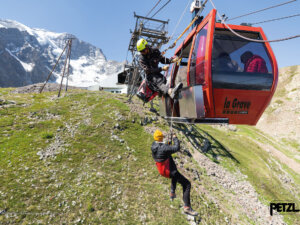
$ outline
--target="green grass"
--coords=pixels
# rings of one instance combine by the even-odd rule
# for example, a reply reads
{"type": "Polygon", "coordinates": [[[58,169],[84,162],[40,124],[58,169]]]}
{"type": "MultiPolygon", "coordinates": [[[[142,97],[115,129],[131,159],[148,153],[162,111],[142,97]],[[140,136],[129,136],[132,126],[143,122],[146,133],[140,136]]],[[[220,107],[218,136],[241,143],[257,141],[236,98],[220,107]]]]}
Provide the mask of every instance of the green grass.
{"type": "Polygon", "coordinates": [[[239,126],[239,131],[242,135],[246,135],[259,142],[273,146],[276,149],[283,153],[290,158],[294,159],[295,161],[300,162],[296,157],[296,153],[292,152],[290,148],[291,147],[295,148],[296,150],[299,149],[298,142],[295,140],[291,139],[287,139],[275,140],[274,138],[263,133],[261,131],[254,127],[246,126],[239,126]]]}
{"type": "Polygon", "coordinates": [[[187,224],[185,217],[179,211],[180,201],[174,203],[174,209],[171,209],[167,190],[170,183],[158,176],[152,160],[149,156],[152,138],[138,123],[132,124],[132,117],[128,118],[129,108],[124,103],[108,94],[73,92],[63,98],[50,100],[54,94],[50,93],[39,95],[26,95],[14,97],[1,89],[1,93],[7,94],[6,98],[20,102],[28,100],[29,104],[24,108],[12,107],[3,112],[0,125],[0,133],[9,135],[1,137],[0,166],[0,174],[1,186],[0,209],[7,209],[7,213],[18,213],[10,218],[0,216],[0,223],[48,223],[55,224],[64,223],[68,224],[77,222],[83,224],[89,223],[114,224],[138,224],[144,221],[148,224],[187,224]],[[60,153],[54,158],[50,158],[44,161],[39,159],[37,152],[49,146],[55,139],[56,134],[66,141],[65,151],[60,153]],[[110,139],[113,127],[121,114],[122,120],[118,122],[124,131],[113,131],[121,138],[125,140],[124,144],[110,139]],[[66,122],[70,126],[77,126],[76,134],[72,137],[67,128],[66,122]],[[127,146],[135,150],[129,152],[127,146]],[[48,211],[50,215],[41,215],[48,211]],[[89,122],[82,122],[89,118],[89,122]]]}
{"type": "Polygon", "coordinates": [[[296,141],[298,140],[291,139],[283,138],[281,139],[283,143],[296,149],[300,152],[300,146],[299,142],[296,141]]]}
{"type": "MultiPolygon", "coordinates": [[[[35,224],[143,224],[189,224],[180,210],[182,205],[180,184],[178,186],[177,197],[174,202],[170,202],[169,197],[170,180],[161,177],[156,170],[150,149],[153,138],[138,122],[142,119],[138,114],[131,112],[129,106],[125,104],[126,96],[114,95],[103,92],[89,92],[78,90],[72,90],[64,97],[56,98],[56,93],[30,94],[10,94],[11,89],[0,89],[0,98],[15,101],[16,104],[0,110],[0,210],[7,209],[7,213],[18,213],[9,217],[0,215],[0,223],[35,224]],[[61,150],[53,157],[42,160],[37,153],[53,146],[57,141],[61,150]],[[112,138],[112,133],[123,139],[123,143],[112,138]],[[117,122],[121,129],[113,129],[117,122]]],[[[290,194],[281,184],[277,178],[270,180],[274,172],[267,167],[269,156],[250,139],[260,137],[255,130],[243,129],[239,128],[239,132],[224,132],[209,126],[195,127],[195,142],[207,139],[212,145],[205,154],[209,159],[233,172],[239,170],[248,176],[248,179],[256,189],[265,204],[276,198],[291,198],[290,194]]],[[[225,216],[231,222],[253,224],[251,220],[239,212],[229,199],[223,199],[222,209],[206,195],[207,191],[221,200],[226,191],[217,185],[193,159],[189,159],[185,167],[191,174],[191,168],[196,168],[201,174],[201,181],[193,181],[192,198],[193,207],[200,213],[204,224],[225,224],[225,216]]],[[[168,131],[169,124],[161,120],[150,125],[168,131]]],[[[286,217],[290,224],[297,220],[293,217],[286,217]]],[[[181,161],[182,155],[178,154],[173,157],[181,161]]],[[[143,116],[154,116],[145,110],[143,116]]],[[[292,174],[297,183],[299,179],[297,174],[292,174]]],[[[277,168],[277,164],[273,163],[270,168],[277,168]]],[[[180,137],[185,138],[182,131],[180,137]]]]}
{"type": "Polygon", "coordinates": [[[279,99],[278,99],[274,102],[280,105],[281,104],[283,104],[283,101],[279,99]]]}

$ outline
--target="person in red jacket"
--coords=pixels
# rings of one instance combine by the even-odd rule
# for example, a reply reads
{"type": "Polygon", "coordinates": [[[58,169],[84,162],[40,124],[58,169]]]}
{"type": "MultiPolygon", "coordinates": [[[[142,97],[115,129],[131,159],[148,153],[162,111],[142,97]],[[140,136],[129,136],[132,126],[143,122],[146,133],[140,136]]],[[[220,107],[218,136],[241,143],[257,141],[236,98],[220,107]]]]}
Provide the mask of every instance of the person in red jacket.
{"type": "Polygon", "coordinates": [[[254,55],[251,51],[247,51],[241,55],[241,61],[244,65],[244,72],[255,73],[268,73],[268,71],[265,60],[260,56],[258,55],[254,55]]]}
{"type": "Polygon", "coordinates": [[[164,138],[163,134],[160,130],[156,130],[154,134],[154,141],[151,147],[153,159],[155,160],[156,164],[158,170],[161,175],[167,178],[172,178],[171,187],[171,192],[170,197],[172,201],[176,196],[175,191],[177,182],[181,184],[183,189],[184,212],[189,215],[196,216],[199,214],[191,208],[190,197],[190,193],[191,185],[190,181],[185,178],[177,169],[176,165],[172,157],[172,154],[180,150],[180,144],[178,139],[175,134],[173,137],[174,145],[170,145],[163,143],[163,138],[164,138]]]}

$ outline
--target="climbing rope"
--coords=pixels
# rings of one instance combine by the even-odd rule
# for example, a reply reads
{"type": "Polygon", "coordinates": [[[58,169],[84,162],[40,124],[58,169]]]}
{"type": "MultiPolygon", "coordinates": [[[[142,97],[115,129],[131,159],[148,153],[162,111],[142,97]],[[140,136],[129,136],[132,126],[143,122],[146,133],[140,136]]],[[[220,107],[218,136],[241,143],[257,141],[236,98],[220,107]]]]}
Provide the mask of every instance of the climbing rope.
{"type": "Polygon", "coordinates": [[[182,20],[184,15],[185,15],[188,8],[192,0],[189,0],[189,1],[186,6],[181,16],[176,25],[172,34],[172,36],[171,34],[169,41],[165,44],[168,44],[170,40],[172,40],[173,37],[178,27],[182,20]]]}
{"type": "MultiPolygon", "coordinates": [[[[175,99],[173,102],[173,105],[171,113],[171,117],[170,128],[171,138],[171,142],[172,144],[173,129],[173,115],[175,107],[175,99]]],[[[178,57],[180,59],[176,62],[177,64],[177,66],[179,66],[182,59],[182,55],[183,51],[182,48],[178,57]]]]}
{"type": "Polygon", "coordinates": [[[173,119],[173,114],[175,107],[175,100],[174,100],[172,109],[171,114],[170,130],[170,134],[171,138],[170,139],[172,144],[173,139],[172,141],[173,135],[173,121],[172,117],[173,119]]]}
{"type": "Polygon", "coordinates": [[[293,36],[280,39],[272,40],[260,40],[248,38],[239,34],[229,27],[222,16],[219,13],[214,4],[212,0],[209,0],[213,7],[213,8],[217,10],[217,14],[221,21],[221,23],[225,25],[232,33],[241,38],[249,41],[256,42],[264,43],[267,42],[278,42],[292,39],[300,37],[300,35],[297,35],[293,36]]]}
{"type": "MultiPolygon", "coordinates": [[[[174,43],[162,52],[163,56],[166,52],[167,51],[175,47],[177,43],[177,42],[189,29],[200,16],[200,15],[202,11],[203,10],[199,10],[199,11],[192,21],[190,23],[180,35],[174,42],[174,43]]],[[[204,8],[206,3],[207,3],[208,0],[207,0],[202,4],[202,8],[204,8]]]]}
{"type": "Polygon", "coordinates": [[[199,17],[198,14],[197,17],[196,15],[192,21],[181,34],[174,42],[174,43],[162,52],[163,56],[166,52],[167,51],[175,47],[177,42],[186,32],[199,17]]]}

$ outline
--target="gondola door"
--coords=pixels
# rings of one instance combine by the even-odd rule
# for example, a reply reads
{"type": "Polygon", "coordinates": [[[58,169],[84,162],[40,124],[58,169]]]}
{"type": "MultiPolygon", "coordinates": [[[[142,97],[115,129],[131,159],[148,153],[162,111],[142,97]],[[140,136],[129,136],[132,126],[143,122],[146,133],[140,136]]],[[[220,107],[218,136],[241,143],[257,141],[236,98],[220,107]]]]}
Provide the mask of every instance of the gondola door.
{"type": "Polygon", "coordinates": [[[203,119],[207,117],[214,117],[213,95],[211,85],[210,65],[211,63],[211,52],[212,40],[215,22],[216,11],[212,10],[208,16],[193,30],[175,52],[175,54],[181,58],[181,63],[177,65],[178,69],[173,75],[172,80],[172,86],[175,86],[179,82],[183,83],[183,87],[181,91],[181,95],[179,99],[179,105],[180,117],[190,119],[195,121],[198,119],[203,119]]]}

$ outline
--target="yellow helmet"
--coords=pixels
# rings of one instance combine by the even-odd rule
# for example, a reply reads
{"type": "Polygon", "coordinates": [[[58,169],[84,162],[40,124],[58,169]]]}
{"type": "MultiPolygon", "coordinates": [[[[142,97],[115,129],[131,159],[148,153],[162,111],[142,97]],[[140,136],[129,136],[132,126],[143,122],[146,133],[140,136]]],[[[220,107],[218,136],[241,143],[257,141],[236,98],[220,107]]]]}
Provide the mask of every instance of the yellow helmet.
{"type": "Polygon", "coordinates": [[[157,129],[154,133],[154,135],[153,136],[155,141],[163,141],[163,139],[164,137],[162,132],[161,131],[157,129]]]}
{"type": "Polygon", "coordinates": [[[145,49],[147,44],[149,43],[144,39],[143,38],[141,39],[137,42],[137,49],[139,52],[145,49]]]}

